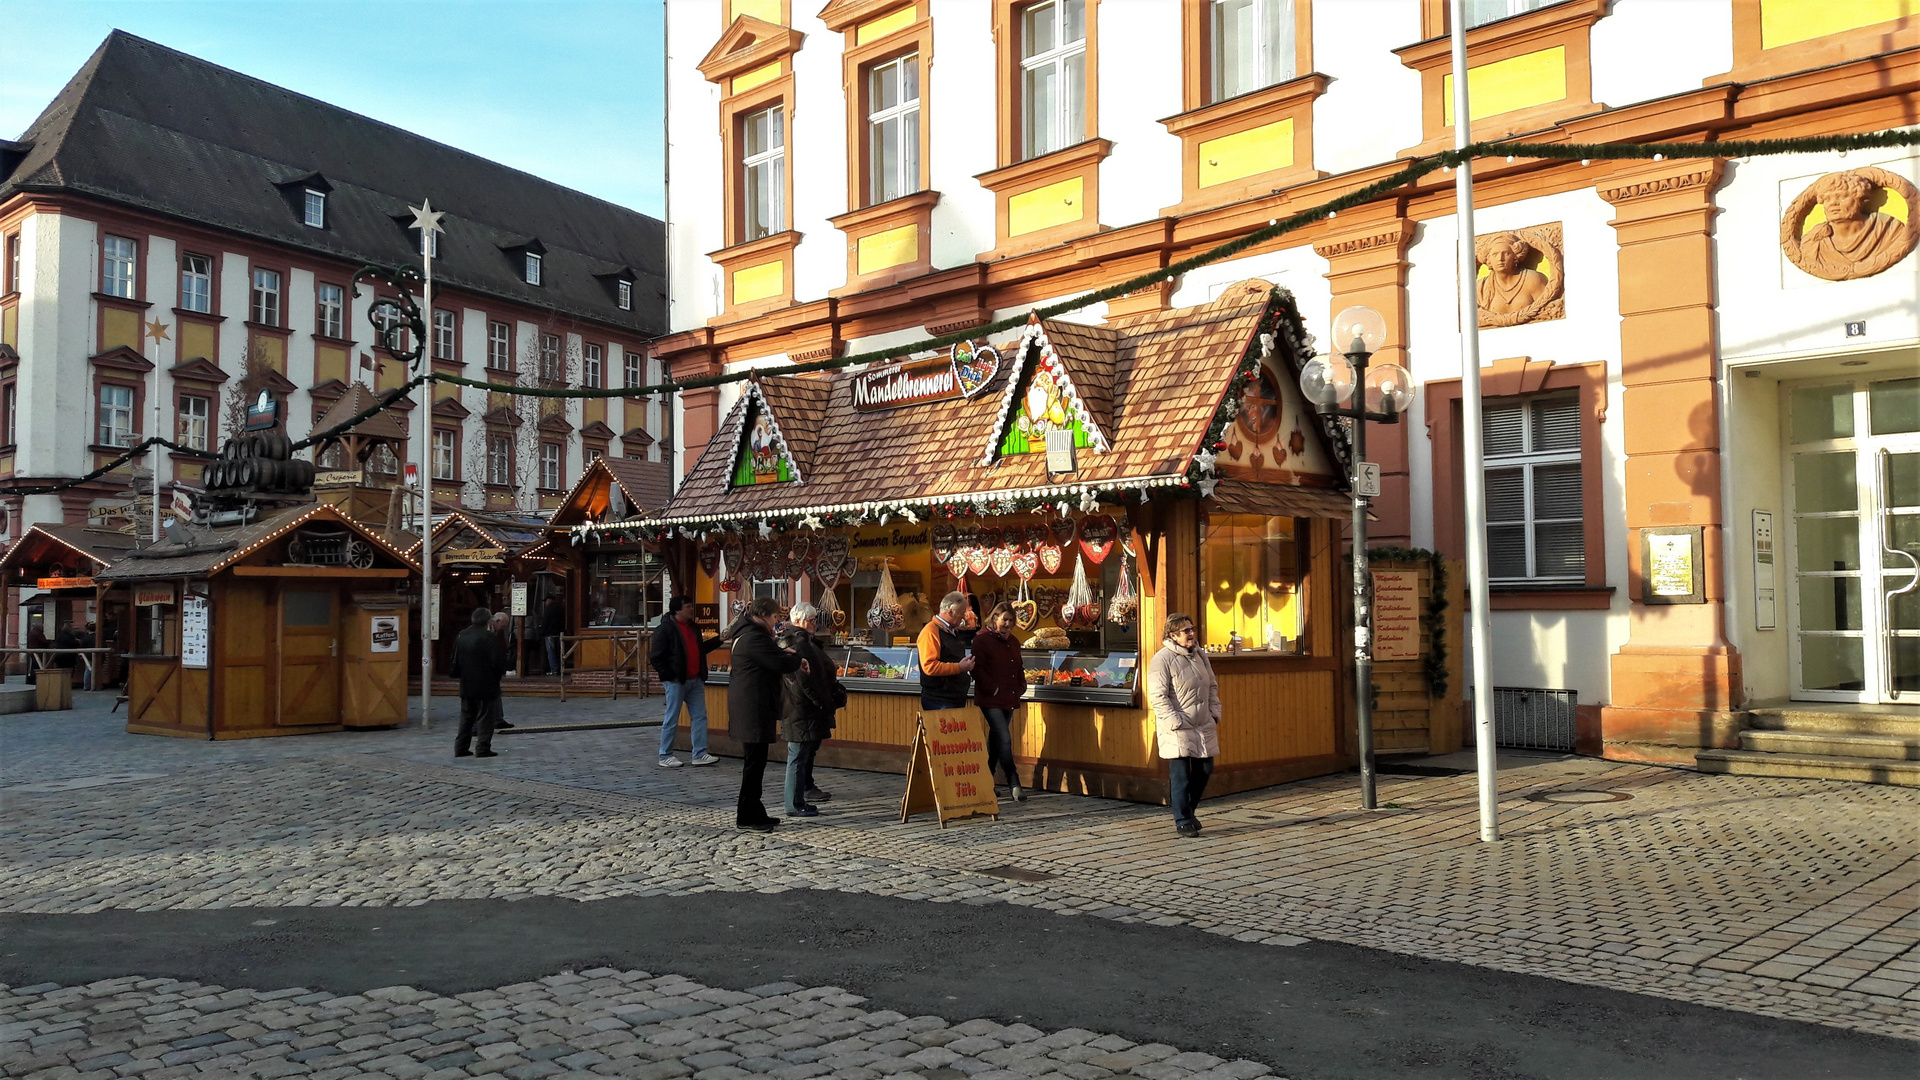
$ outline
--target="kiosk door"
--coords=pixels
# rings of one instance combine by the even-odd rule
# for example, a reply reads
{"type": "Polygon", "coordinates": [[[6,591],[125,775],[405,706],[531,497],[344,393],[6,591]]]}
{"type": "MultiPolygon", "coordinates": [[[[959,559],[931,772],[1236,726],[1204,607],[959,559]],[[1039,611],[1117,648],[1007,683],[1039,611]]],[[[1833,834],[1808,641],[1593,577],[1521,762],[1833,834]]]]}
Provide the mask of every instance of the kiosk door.
{"type": "Polygon", "coordinates": [[[340,664],[335,591],[288,585],[281,588],[280,599],[281,631],[278,724],[282,726],[332,725],[340,723],[340,664]]]}

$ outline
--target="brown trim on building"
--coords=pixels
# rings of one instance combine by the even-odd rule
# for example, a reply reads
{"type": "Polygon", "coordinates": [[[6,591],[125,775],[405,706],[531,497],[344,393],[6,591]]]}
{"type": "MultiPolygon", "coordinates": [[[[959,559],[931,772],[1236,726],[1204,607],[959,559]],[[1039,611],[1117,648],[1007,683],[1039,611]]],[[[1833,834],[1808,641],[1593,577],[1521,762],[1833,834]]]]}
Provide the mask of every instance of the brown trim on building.
{"type": "MultiPolygon", "coordinates": [[[[1599,110],[1591,97],[1590,32],[1594,23],[1608,14],[1612,0],[1561,0],[1533,11],[1489,22],[1467,30],[1468,69],[1557,47],[1564,48],[1565,95],[1560,99],[1484,117],[1473,122],[1471,133],[1474,140],[1496,139],[1548,127],[1562,120],[1599,110]]],[[[1450,97],[1443,89],[1451,71],[1451,44],[1445,22],[1446,0],[1423,0],[1424,41],[1392,50],[1406,67],[1421,73],[1423,142],[1401,153],[1408,155],[1427,154],[1453,146],[1453,127],[1444,120],[1450,97]]]]}
{"type": "MultiPolygon", "coordinates": [[[[1046,248],[1099,231],[1100,164],[1112,151],[1112,142],[1102,138],[1093,138],[1042,156],[976,175],[975,179],[995,195],[995,247],[978,255],[982,259],[998,259],[1046,248]],[[1015,234],[1016,223],[1011,220],[1013,199],[1077,179],[1082,183],[1078,196],[1079,216],[1061,223],[1015,234]]],[[[1072,202],[1071,194],[1062,198],[1072,202]]]]}
{"type": "Polygon", "coordinates": [[[1162,214],[1176,215],[1269,193],[1278,188],[1327,175],[1313,166],[1313,105],[1332,80],[1322,73],[1307,74],[1214,104],[1204,106],[1158,121],[1182,141],[1182,202],[1163,210],[1162,214]],[[1202,147],[1214,140],[1291,120],[1291,164],[1202,187],[1201,181],[1202,147]]]}
{"type": "MultiPolygon", "coordinates": [[[[1215,101],[1212,96],[1211,31],[1209,15],[1212,5],[1204,0],[1190,0],[1182,3],[1183,88],[1183,115],[1217,104],[1225,104],[1238,98],[1215,101]]],[[[1312,47],[1312,28],[1313,0],[1294,0],[1295,78],[1303,77],[1314,70],[1312,47]]]]}
{"type": "MultiPolygon", "coordinates": [[[[1704,80],[1707,86],[1774,76],[1829,66],[1871,54],[1882,54],[1920,46],[1920,13],[1857,27],[1809,39],[1767,47],[1763,35],[1762,0],[1732,0],[1733,70],[1704,80]]],[[[1843,0],[1827,0],[1836,7],[1845,7],[1843,0]]]]}
{"type": "MultiPolygon", "coordinates": [[[[1019,81],[1020,60],[1017,18],[1020,11],[1036,0],[993,0],[992,31],[996,52],[997,160],[1001,169],[1024,160],[1019,150],[1022,132],[1018,122],[1020,111],[1019,81]]],[[[1098,32],[1097,27],[1099,0],[1085,0],[1085,70],[1087,74],[1084,140],[1096,139],[1100,129],[1098,119],[1098,32]]]]}

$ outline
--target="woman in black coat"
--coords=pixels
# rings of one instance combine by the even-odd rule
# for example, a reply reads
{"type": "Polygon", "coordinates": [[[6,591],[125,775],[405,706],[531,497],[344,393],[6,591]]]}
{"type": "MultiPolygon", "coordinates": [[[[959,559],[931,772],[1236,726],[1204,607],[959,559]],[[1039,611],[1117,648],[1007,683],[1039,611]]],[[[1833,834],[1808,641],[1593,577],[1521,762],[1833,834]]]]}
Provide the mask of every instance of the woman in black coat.
{"type": "Polygon", "coordinates": [[[803,657],[776,644],[772,632],[781,612],[778,602],[763,596],[750,602],[731,645],[731,669],[728,689],[729,735],[744,746],[743,782],[737,805],[736,826],[770,833],[779,822],[768,814],[761,797],[769,744],[776,738],[780,713],[783,675],[810,670],[803,657]]]}
{"type": "Polygon", "coordinates": [[[831,737],[837,711],[847,699],[834,666],[813,636],[819,627],[819,612],[813,605],[802,602],[791,607],[788,624],[777,637],[779,644],[804,658],[810,670],[786,675],[783,681],[781,734],[788,747],[784,794],[786,817],[814,817],[820,812],[813,803],[830,797],[813,784],[813,764],[821,742],[831,737]]]}

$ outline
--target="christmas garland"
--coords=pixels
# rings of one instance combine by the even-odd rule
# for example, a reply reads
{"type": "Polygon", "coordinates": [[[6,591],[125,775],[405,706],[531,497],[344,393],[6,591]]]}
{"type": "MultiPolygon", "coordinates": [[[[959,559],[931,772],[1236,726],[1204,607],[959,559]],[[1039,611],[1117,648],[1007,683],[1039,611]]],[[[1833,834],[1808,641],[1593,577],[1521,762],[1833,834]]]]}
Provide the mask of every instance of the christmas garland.
{"type": "Polygon", "coordinates": [[[1427,549],[1392,546],[1380,546],[1367,549],[1369,564],[1384,562],[1426,563],[1431,573],[1431,586],[1425,614],[1430,622],[1430,647],[1423,661],[1425,674],[1433,698],[1444,698],[1449,684],[1448,654],[1443,614],[1450,605],[1447,596],[1447,572],[1444,558],[1438,553],[1427,549]]]}

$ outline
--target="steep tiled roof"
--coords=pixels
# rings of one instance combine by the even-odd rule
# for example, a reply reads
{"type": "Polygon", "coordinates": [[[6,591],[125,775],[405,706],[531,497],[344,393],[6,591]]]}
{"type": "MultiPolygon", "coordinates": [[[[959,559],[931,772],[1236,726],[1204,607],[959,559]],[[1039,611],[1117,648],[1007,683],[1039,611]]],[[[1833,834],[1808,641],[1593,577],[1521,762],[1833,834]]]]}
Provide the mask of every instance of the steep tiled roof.
{"type": "Polygon", "coordinates": [[[1116,350],[1122,335],[1112,328],[1049,320],[1045,325],[1047,336],[1071,381],[1102,433],[1110,439],[1113,426],[1113,387],[1116,350]]]}
{"type": "MultiPolygon", "coordinates": [[[[374,406],[379,399],[363,384],[358,381],[348,384],[347,388],[314,425],[314,432],[324,432],[374,406]]],[[[368,417],[341,434],[406,441],[409,437],[405,420],[391,407],[368,417]]]]}
{"type": "Polygon", "coordinates": [[[811,474],[822,421],[826,413],[830,384],[825,379],[798,377],[768,377],[758,381],[759,390],[766,404],[773,412],[778,428],[792,458],[804,477],[811,474]]]}
{"type": "Polygon", "coordinates": [[[604,462],[614,479],[622,488],[634,513],[652,511],[666,505],[671,493],[671,476],[669,466],[664,462],[655,462],[632,458],[601,457],[599,461],[604,462]]]}
{"type": "Polygon", "coordinates": [[[327,525],[342,525],[372,542],[377,550],[414,569],[418,567],[404,552],[419,541],[409,533],[391,542],[377,532],[354,521],[330,505],[309,503],[270,512],[252,522],[235,526],[175,528],[162,543],[124,554],[116,563],[94,576],[101,581],[137,580],[205,576],[227,567],[260,543],[271,540],[308,519],[327,525]]]}

